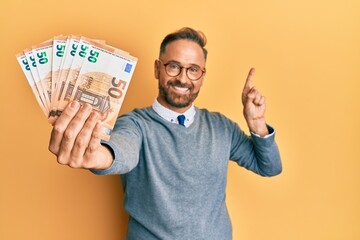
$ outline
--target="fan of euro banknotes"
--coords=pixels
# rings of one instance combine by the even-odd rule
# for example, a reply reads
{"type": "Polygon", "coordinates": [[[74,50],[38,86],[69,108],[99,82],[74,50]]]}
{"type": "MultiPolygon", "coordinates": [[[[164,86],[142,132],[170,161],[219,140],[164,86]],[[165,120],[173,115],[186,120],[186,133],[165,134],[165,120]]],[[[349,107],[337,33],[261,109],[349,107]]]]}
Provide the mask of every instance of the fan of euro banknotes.
{"type": "Polygon", "coordinates": [[[108,141],[131,80],[137,62],[137,58],[124,51],[105,44],[105,41],[90,39],[86,37],[74,35],[64,36],[61,35],[31,47],[16,55],[16,57],[24,73],[39,105],[50,123],[54,123],[57,118],[71,101],[75,100],[81,103],[89,103],[100,115],[104,130],[101,138],[108,141]]]}

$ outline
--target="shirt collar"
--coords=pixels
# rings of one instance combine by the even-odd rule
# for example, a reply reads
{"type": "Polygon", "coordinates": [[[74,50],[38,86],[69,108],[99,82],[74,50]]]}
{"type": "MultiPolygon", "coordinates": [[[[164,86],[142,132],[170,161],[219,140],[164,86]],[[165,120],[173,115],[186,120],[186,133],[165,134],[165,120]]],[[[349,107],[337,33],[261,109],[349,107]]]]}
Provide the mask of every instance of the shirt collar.
{"type": "MultiPolygon", "coordinates": [[[[168,121],[173,123],[178,124],[178,122],[177,118],[180,114],[165,107],[159,103],[157,99],[156,98],[152,106],[153,110],[163,118],[168,121]]],[[[193,122],[195,117],[196,111],[194,106],[192,103],[192,106],[185,112],[181,114],[185,116],[185,124],[184,122],[185,127],[189,127],[193,122]]]]}

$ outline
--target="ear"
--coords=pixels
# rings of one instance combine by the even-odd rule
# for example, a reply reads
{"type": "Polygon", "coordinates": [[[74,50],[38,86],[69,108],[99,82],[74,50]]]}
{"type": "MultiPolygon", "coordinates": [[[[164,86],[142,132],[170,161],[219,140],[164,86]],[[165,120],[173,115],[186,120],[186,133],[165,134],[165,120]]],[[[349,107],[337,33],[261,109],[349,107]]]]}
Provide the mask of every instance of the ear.
{"type": "Polygon", "coordinates": [[[159,62],[160,61],[156,60],[154,62],[154,75],[156,79],[159,79],[160,71],[159,62]]]}

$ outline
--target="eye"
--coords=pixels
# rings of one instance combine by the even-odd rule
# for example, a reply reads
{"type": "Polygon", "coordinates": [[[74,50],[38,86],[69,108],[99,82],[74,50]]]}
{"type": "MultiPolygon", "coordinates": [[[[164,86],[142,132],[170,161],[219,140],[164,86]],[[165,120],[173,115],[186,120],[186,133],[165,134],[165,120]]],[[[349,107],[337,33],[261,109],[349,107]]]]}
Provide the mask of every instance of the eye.
{"type": "Polygon", "coordinates": [[[177,64],[173,63],[169,63],[168,68],[172,70],[176,70],[180,69],[180,66],[177,64]]]}
{"type": "Polygon", "coordinates": [[[195,74],[199,72],[200,70],[198,67],[194,66],[190,67],[189,70],[190,72],[195,74]]]}

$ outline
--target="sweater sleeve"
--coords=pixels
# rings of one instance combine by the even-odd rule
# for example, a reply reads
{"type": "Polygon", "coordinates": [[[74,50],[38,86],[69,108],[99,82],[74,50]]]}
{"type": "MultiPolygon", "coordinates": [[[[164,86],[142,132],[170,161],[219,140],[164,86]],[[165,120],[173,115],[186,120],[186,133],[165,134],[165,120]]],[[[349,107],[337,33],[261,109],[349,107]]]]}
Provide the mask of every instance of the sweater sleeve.
{"type": "MultiPolygon", "coordinates": [[[[236,125],[235,129],[232,136],[232,145],[230,159],[238,163],[237,164],[262,176],[274,176],[280,174],[282,170],[282,165],[279,151],[277,145],[275,141],[275,133],[271,134],[266,138],[262,138],[252,133],[248,136],[236,125]]],[[[269,132],[274,132],[274,129],[268,125],[269,132]]]]}
{"type": "Polygon", "coordinates": [[[118,119],[115,125],[109,142],[102,141],[102,144],[107,147],[112,151],[114,158],[112,165],[108,169],[102,170],[90,170],[95,174],[99,175],[120,174],[124,174],[130,172],[138,164],[139,158],[139,154],[141,146],[141,140],[142,138],[139,123],[136,119],[132,114],[128,114],[118,118],[118,119]]]}

